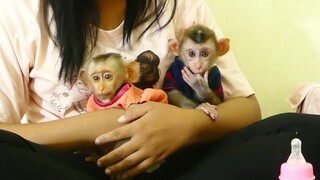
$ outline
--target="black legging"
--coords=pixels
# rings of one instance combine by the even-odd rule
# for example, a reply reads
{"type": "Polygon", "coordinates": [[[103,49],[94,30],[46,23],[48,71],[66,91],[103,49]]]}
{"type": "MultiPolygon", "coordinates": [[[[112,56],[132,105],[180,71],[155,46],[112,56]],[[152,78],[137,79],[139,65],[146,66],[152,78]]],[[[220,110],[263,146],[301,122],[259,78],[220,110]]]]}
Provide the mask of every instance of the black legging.
{"type": "MultiPolygon", "coordinates": [[[[320,116],[294,113],[285,113],[270,117],[255,123],[214,143],[210,144],[196,146],[181,150],[170,157],[166,161],[161,167],[152,173],[144,173],[135,179],[157,179],[161,180],[174,179],[189,180],[187,179],[204,180],[208,179],[221,180],[277,180],[280,172],[280,165],[287,160],[291,150],[290,143],[293,138],[299,138],[302,142],[302,152],[306,160],[313,165],[315,176],[320,178],[320,116]]],[[[103,169],[98,168],[93,164],[87,163],[75,155],[51,149],[31,143],[14,134],[3,131],[0,131],[0,177],[4,179],[29,179],[33,178],[52,179],[106,179],[103,173],[103,169]]]]}
{"type": "Polygon", "coordinates": [[[10,132],[0,130],[0,178],[5,180],[10,179],[14,180],[19,179],[28,179],[32,180],[39,179],[50,179],[54,180],[67,179],[73,180],[84,179],[84,180],[91,179],[106,179],[103,169],[97,168],[96,164],[85,162],[83,157],[79,155],[50,148],[30,142],[17,135],[10,132]]]}

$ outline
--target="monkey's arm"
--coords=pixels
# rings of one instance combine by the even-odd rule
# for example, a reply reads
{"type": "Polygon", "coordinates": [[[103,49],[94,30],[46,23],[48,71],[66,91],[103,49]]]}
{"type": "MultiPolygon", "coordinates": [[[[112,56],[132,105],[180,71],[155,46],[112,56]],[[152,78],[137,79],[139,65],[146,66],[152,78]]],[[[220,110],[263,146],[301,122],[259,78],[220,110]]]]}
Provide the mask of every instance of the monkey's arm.
{"type": "Polygon", "coordinates": [[[186,108],[196,108],[198,105],[198,103],[197,103],[192,100],[188,98],[181,92],[175,89],[166,92],[168,96],[168,100],[169,104],[171,104],[179,107],[186,108]]]}
{"type": "Polygon", "coordinates": [[[194,89],[196,93],[197,99],[201,102],[207,102],[211,104],[216,105],[220,104],[222,102],[217,94],[215,93],[207,86],[209,88],[204,89],[205,87],[196,88],[194,89]]]}

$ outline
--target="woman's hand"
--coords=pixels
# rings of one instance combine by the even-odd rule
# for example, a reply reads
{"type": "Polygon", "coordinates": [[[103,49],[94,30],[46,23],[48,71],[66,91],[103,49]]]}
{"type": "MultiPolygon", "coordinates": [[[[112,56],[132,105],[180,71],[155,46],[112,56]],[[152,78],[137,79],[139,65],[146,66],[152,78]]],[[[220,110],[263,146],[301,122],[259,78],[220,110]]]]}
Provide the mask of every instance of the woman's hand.
{"type": "Polygon", "coordinates": [[[147,170],[147,169],[160,162],[189,142],[189,137],[188,133],[192,131],[194,117],[188,118],[188,114],[194,114],[194,111],[198,111],[205,114],[199,110],[189,110],[178,108],[174,106],[160,103],[150,102],[143,104],[134,106],[127,111],[124,117],[120,118],[121,123],[134,120],[141,116],[138,120],[114,130],[101,136],[96,139],[96,144],[100,145],[124,139],[130,139],[130,140],[101,158],[97,162],[99,166],[106,167],[106,173],[119,179],[137,175],[138,174],[147,170]]]}
{"type": "Polygon", "coordinates": [[[101,145],[115,141],[126,139],[130,140],[101,158],[97,162],[99,166],[106,167],[106,173],[119,179],[134,176],[145,171],[149,168],[165,159],[170,155],[179,149],[185,146],[197,143],[211,142],[215,140],[250,124],[260,119],[261,115],[258,103],[254,95],[246,98],[244,97],[231,98],[218,105],[219,115],[216,121],[212,121],[210,117],[201,110],[195,109],[184,109],[162,103],[150,102],[134,106],[125,112],[125,116],[118,119],[122,122],[129,122],[136,119],[137,120],[132,122],[107,133],[96,138],[96,144],[101,145]]]}

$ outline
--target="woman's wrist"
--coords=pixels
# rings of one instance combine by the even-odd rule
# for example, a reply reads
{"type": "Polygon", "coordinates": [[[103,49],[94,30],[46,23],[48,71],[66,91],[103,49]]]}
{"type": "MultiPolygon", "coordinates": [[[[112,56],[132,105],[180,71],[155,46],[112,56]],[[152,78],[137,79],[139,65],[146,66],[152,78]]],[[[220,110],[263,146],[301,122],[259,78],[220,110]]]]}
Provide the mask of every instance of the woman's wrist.
{"type": "Polygon", "coordinates": [[[199,143],[206,140],[208,138],[205,138],[204,134],[213,126],[216,122],[211,119],[209,115],[205,114],[202,110],[196,109],[185,109],[185,118],[181,118],[182,122],[185,126],[187,134],[186,135],[186,140],[185,145],[190,145],[199,143]]]}
{"type": "Polygon", "coordinates": [[[84,118],[84,122],[83,126],[85,130],[85,132],[83,138],[88,142],[94,144],[95,139],[99,136],[117,128],[121,126],[122,124],[118,122],[118,118],[123,115],[124,111],[124,110],[116,108],[112,108],[110,109],[106,109],[92,112],[84,114],[82,118],[84,118]]]}

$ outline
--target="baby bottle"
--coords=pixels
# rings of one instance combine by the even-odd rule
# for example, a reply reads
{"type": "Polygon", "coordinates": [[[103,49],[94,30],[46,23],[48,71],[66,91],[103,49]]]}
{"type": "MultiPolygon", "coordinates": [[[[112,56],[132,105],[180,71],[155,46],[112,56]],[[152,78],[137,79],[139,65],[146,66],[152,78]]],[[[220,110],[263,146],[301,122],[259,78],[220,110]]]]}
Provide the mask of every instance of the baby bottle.
{"type": "Polygon", "coordinates": [[[281,165],[279,180],[314,180],[315,178],[314,174],[313,173],[313,167],[311,163],[306,162],[303,156],[301,149],[301,141],[297,138],[296,138],[291,141],[291,153],[287,161],[281,165]]]}

